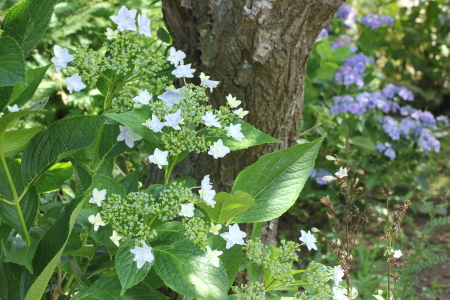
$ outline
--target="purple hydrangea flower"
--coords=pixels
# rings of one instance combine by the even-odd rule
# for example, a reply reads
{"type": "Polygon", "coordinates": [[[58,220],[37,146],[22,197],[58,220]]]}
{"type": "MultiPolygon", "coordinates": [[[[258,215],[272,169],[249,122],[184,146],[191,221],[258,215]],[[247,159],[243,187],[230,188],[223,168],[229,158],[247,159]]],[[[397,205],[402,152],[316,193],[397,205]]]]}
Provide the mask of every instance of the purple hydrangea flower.
{"type": "Polygon", "coordinates": [[[311,172],[310,177],[314,178],[317,184],[321,185],[325,185],[329,183],[328,182],[323,180],[322,177],[327,176],[332,174],[330,173],[324,169],[320,168],[321,169],[313,169],[311,172]]]}
{"type": "Polygon", "coordinates": [[[396,157],[396,153],[395,152],[392,148],[389,148],[384,152],[385,156],[389,157],[392,160],[396,157]]]}
{"type": "Polygon", "coordinates": [[[445,126],[449,126],[449,118],[446,116],[441,115],[437,117],[436,116],[436,120],[444,123],[445,126]]]}
{"type": "Polygon", "coordinates": [[[392,84],[389,84],[385,86],[382,91],[383,96],[384,96],[391,99],[394,97],[398,87],[392,84]]]}
{"type": "Polygon", "coordinates": [[[335,15],[337,18],[341,20],[341,25],[347,28],[350,28],[355,27],[355,19],[356,15],[354,11],[352,10],[350,5],[346,3],[343,3],[338,10],[335,15]]]}
{"type": "Polygon", "coordinates": [[[377,15],[373,13],[370,14],[361,18],[361,23],[373,29],[377,29],[379,26],[386,25],[391,25],[394,23],[394,19],[392,17],[384,15],[382,16],[377,15]]]}
{"type": "Polygon", "coordinates": [[[398,94],[403,100],[408,101],[412,101],[414,100],[414,96],[411,91],[404,87],[400,87],[398,90],[398,94]]]}
{"type": "Polygon", "coordinates": [[[326,25],[321,31],[318,36],[317,39],[324,38],[328,38],[329,34],[328,33],[328,29],[329,25],[326,25]]]}
{"type": "Polygon", "coordinates": [[[378,142],[376,145],[376,149],[380,152],[384,151],[386,148],[383,143],[378,142]]]}

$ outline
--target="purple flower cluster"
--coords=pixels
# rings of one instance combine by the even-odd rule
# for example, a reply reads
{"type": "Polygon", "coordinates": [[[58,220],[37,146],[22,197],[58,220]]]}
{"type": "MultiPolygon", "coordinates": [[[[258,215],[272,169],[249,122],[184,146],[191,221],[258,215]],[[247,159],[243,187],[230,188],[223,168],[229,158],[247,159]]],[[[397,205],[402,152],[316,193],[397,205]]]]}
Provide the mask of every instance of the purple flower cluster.
{"type": "Polygon", "coordinates": [[[317,39],[324,38],[328,38],[328,25],[324,27],[319,34],[317,38],[317,39]]]}
{"type": "Polygon", "coordinates": [[[337,18],[341,20],[341,25],[347,28],[350,28],[355,26],[355,19],[356,15],[354,11],[352,10],[350,5],[346,3],[344,3],[344,4],[340,6],[335,15],[337,18]]]}
{"type": "Polygon", "coordinates": [[[368,57],[362,53],[359,53],[348,58],[344,63],[344,67],[338,70],[335,76],[334,80],[338,82],[343,82],[344,85],[348,85],[355,84],[360,88],[364,87],[364,82],[362,74],[363,74],[366,68],[366,63],[371,65],[375,62],[373,59],[368,57]]]}
{"type": "Polygon", "coordinates": [[[378,142],[376,146],[377,150],[380,152],[384,152],[385,156],[389,157],[392,161],[396,156],[396,154],[395,152],[392,148],[390,143],[387,143],[383,144],[379,142],[378,142]]]}
{"type": "Polygon", "coordinates": [[[386,25],[391,25],[394,23],[394,19],[392,17],[384,15],[381,16],[373,13],[370,14],[361,18],[361,23],[373,29],[377,29],[379,26],[386,25]]]}
{"type": "Polygon", "coordinates": [[[332,174],[330,173],[324,169],[313,169],[310,174],[310,177],[314,178],[317,184],[321,185],[325,185],[329,183],[328,182],[323,180],[322,177],[327,176],[332,174]]]}
{"type": "Polygon", "coordinates": [[[334,106],[331,107],[330,111],[332,115],[336,115],[341,113],[348,112],[352,114],[362,115],[364,113],[369,109],[373,109],[377,108],[381,110],[385,113],[392,112],[396,113],[400,108],[399,104],[389,99],[388,99],[379,92],[363,92],[354,97],[349,95],[341,96],[334,96],[334,106]]]}
{"type": "Polygon", "coordinates": [[[342,47],[347,47],[352,53],[356,52],[357,48],[357,47],[351,44],[353,40],[350,36],[346,35],[340,35],[338,40],[333,41],[330,45],[332,49],[336,49],[342,47]]]}

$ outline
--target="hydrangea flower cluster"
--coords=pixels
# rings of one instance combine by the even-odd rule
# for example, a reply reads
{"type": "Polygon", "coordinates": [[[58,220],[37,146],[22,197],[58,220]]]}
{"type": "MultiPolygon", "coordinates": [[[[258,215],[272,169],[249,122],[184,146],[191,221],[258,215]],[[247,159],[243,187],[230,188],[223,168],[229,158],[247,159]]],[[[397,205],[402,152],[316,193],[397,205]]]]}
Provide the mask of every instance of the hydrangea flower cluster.
{"type": "Polygon", "coordinates": [[[356,21],[356,14],[348,3],[343,3],[339,8],[335,14],[335,18],[336,17],[341,21],[341,25],[347,28],[355,28],[356,26],[355,19],[356,21]]]}
{"type": "Polygon", "coordinates": [[[306,282],[310,288],[306,291],[300,295],[299,299],[318,300],[329,299],[333,294],[332,287],[327,282],[332,278],[333,270],[332,268],[312,261],[307,268],[303,274],[303,278],[306,282]]]}
{"type": "Polygon", "coordinates": [[[316,183],[320,185],[325,185],[329,183],[322,178],[325,176],[332,175],[326,170],[321,168],[319,169],[313,169],[310,174],[310,177],[314,179],[315,179],[316,183]]]}
{"type": "Polygon", "coordinates": [[[265,295],[266,295],[265,287],[263,283],[256,282],[252,282],[251,286],[247,286],[246,284],[240,286],[233,286],[231,287],[233,291],[236,295],[237,296],[237,300],[262,300],[266,299],[265,295]]]}
{"type": "Polygon", "coordinates": [[[374,62],[373,58],[370,58],[363,54],[359,53],[348,58],[344,63],[344,67],[339,69],[336,74],[334,80],[340,83],[343,82],[344,85],[350,85],[355,84],[360,88],[364,86],[364,80],[362,75],[366,69],[366,64],[372,65],[374,62]]]}
{"type": "Polygon", "coordinates": [[[361,23],[371,28],[372,29],[376,29],[379,27],[383,25],[391,25],[394,23],[394,19],[392,17],[385,15],[379,15],[372,13],[368,15],[361,18],[361,23]]]}
{"type": "Polygon", "coordinates": [[[299,244],[291,241],[282,240],[279,255],[276,259],[272,259],[272,251],[270,247],[264,246],[259,238],[254,240],[248,240],[244,247],[247,251],[247,255],[248,259],[262,266],[264,270],[268,270],[273,278],[280,282],[287,283],[294,281],[293,275],[294,271],[291,263],[298,260],[297,251],[299,251],[299,244]]]}
{"type": "MultiPolygon", "coordinates": [[[[411,91],[404,87],[399,87],[392,84],[387,84],[381,92],[363,92],[355,96],[347,95],[334,97],[334,105],[330,109],[331,115],[337,115],[347,112],[351,114],[361,115],[370,110],[380,110],[383,114],[394,113],[400,114],[403,118],[397,118],[387,115],[378,117],[377,119],[383,129],[393,141],[402,139],[411,140],[412,136],[415,136],[420,149],[427,152],[433,149],[438,153],[440,150],[440,143],[433,132],[438,130],[438,125],[448,126],[448,118],[445,116],[439,116],[435,118],[429,111],[424,111],[415,109],[408,105],[402,106],[394,100],[401,99],[407,101],[414,101],[414,96],[411,91]]],[[[378,151],[383,152],[387,156],[393,160],[396,156],[395,151],[389,146],[382,149],[382,145],[377,147],[378,151]]]]}
{"type": "Polygon", "coordinates": [[[392,148],[391,144],[389,143],[382,143],[378,142],[376,145],[377,150],[380,152],[384,152],[384,155],[390,158],[391,160],[395,158],[396,157],[396,153],[395,152],[392,148]]]}
{"type": "Polygon", "coordinates": [[[345,34],[341,35],[340,35],[338,39],[332,42],[331,43],[330,45],[332,49],[337,49],[342,47],[346,47],[353,53],[357,51],[357,47],[351,43],[353,42],[353,41],[351,37],[345,34]]]}

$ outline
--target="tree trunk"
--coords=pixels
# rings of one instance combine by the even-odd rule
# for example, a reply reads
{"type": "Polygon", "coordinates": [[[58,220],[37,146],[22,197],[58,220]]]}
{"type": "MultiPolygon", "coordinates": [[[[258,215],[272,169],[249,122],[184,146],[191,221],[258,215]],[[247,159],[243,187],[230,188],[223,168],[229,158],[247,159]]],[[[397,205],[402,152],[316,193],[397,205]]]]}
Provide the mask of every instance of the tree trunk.
{"type": "MultiPolygon", "coordinates": [[[[210,96],[210,102],[215,108],[226,103],[226,96],[230,94],[242,101],[242,107],[250,112],[244,119],[258,129],[280,140],[280,143],[263,145],[240,151],[232,152],[221,159],[214,159],[208,155],[191,155],[174,171],[177,176],[190,176],[199,180],[209,173],[216,191],[229,191],[237,175],[246,167],[254,163],[264,154],[290,147],[296,143],[303,102],[304,80],[308,56],[321,29],[328,23],[344,0],[163,0],[163,8],[164,20],[178,50],[184,50],[187,56],[184,64],[191,63],[198,75],[202,72],[221,83],[210,96]]],[[[263,237],[266,244],[275,244],[277,222],[274,221],[263,226],[263,237]]],[[[148,177],[153,183],[158,177],[158,173],[152,170],[148,177]]]]}

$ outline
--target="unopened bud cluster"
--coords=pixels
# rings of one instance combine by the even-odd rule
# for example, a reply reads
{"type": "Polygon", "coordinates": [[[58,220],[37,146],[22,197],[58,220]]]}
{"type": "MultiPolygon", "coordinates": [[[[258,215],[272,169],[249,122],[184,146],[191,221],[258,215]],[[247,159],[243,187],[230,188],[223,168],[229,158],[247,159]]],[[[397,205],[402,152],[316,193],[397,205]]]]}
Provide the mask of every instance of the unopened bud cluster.
{"type": "Polygon", "coordinates": [[[244,247],[247,251],[247,255],[248,259],[261,265],[266,270],[270,272],[272,277],[280,282],[287,283],[294,281],[293,274],[294,270],[292,267],[292,262],[298,260],[297,253],[299,245],[297,243],[283,240],[282,245],[279,249],[279,254],[276,259],[273,258],[272,251],[275,251],[268,247],[264,246],[259,239],[247,241],[244,247]]]}
{"type": "Polygon", "coordinates": [[[191,241],[195,244],[199,246],[200,249],[205,250],[207,245],[207,236],[210,230],[210,226],[205,224],[207,223],[204,220],[198,217],[191,218],[183,218],[183,225],[185,230],[184,234],[187,239],[191,241]]]}
{"type": "Polygon", "coordinates": [[[181,204],[190,203],[196,202],[198,198],[190,189],[186,187],[180,182],[171,182],[165,190],[161,192],[157,205],[158,209],[157,218],[162,221],[169,221],[179,216],[181,208],[181,204]]]}
{"type": "Polygon", "coordinates": [[[302,293],[298,299],[318,300],[329,299],[333,293],[332,288],[328,282],[332,277],[333,273],[333,269],[319,263],[312,261],[307,268],[303,274],[303,280],[310,288],[306,291],[302,293]]]}
{"type": "Polygon", "coordinates": [[[152,196],[142,192],[138,192],[134,193],[130,193],[125,197],[115,194],[113,194],[103,201],[101,214],[104,220],[107,224],[111,224],[113,228],[119,236],[128,237],[139,240],[146,240],[156,236],[156,231],[151,229],[148,223],[150,217],[158,212],[158,206],[155,205],[155,200],[152,196]]]}
{"type": "Polygon", "coordinates": [[[233,292],[237,295],[237,299],[240,300],[264,300],[266,294],[264,284],[257,282],[252,282],[250,287],[245,284],[240,286],[241,287],[236,286],[232,286],[232,288],[233,292]]]}

